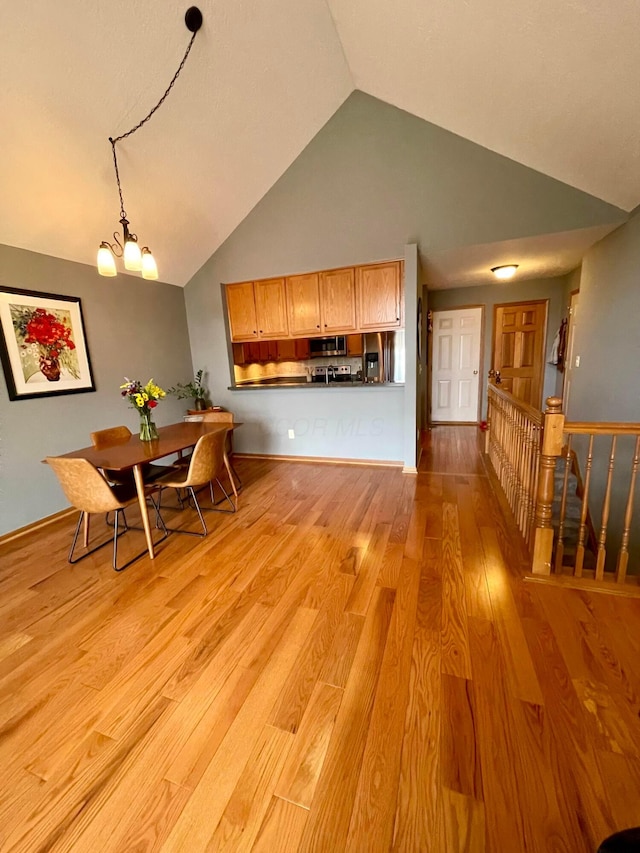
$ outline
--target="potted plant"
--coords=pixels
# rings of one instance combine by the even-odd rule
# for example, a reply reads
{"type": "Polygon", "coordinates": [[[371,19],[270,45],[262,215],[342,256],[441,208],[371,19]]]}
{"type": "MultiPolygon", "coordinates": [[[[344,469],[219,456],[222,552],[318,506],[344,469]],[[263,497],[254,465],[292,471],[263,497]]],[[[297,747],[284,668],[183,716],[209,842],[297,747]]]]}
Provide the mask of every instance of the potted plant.
{"type": "Polygon", "coordinates": [[[193,380],[186,384],[178,383],[173,387],[169,389],[167,393],[174,395],[179,399],[194,399],[194,409],[200,411],[206,409],[206,397],[208,393],[207,389],[203,385],[203,368],[197,371],[193,380]]]}

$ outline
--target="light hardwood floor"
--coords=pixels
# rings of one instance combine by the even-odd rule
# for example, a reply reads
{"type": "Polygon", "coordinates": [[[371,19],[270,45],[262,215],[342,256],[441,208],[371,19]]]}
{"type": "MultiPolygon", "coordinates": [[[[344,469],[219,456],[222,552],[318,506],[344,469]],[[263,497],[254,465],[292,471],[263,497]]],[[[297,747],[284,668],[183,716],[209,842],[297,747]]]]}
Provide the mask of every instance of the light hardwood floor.
{"type": "Polygon", "coordinates": [[[473,427],[438,427],[428,434],[418,477],[392,469],[249,460],[236,461],[245,484],[236,516],[207,515],[211,535],[202,541],[175,534],[159,547],[155,563],[144,557],[119,576],[110,569],[109,548],[72,568],[65,561],[73,524],[66,520],[0,548],[0,850],[5,851],[258,851],[262,853],[366,851],[587,853],[614,830],[640,822],[640,601],[524,583],[518,550],[488,486],[473,427]]]}

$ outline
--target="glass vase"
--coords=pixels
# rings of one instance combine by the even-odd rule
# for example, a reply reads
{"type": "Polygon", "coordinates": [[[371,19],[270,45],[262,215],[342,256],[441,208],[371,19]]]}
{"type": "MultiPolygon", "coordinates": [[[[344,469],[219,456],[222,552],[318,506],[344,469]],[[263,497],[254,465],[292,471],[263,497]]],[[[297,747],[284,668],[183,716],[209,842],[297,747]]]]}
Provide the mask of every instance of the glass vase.
{"type": "Polygon", "coordinates": [[[139,436],[141,441],[151,441],[159,438],[158,432],[155,424],[152,418],[151,412],[144,412],[140,411],[140,429],[139,436]]]}

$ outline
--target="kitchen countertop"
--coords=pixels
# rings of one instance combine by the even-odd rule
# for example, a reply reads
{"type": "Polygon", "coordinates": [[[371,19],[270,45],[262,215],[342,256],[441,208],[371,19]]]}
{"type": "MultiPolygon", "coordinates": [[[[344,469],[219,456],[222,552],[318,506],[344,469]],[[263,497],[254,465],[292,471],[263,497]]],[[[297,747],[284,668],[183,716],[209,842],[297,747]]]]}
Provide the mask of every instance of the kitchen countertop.
{"type": "Polygon", "coordinates": [[[333,390],[340,389],[348,390],[366,388],[370,389],[379,388],[385,388],[404,387],[404,383],[363,383],[362,381],[340,382],[318,383],[309,383],[305,381],[290,381],[272,380],[274,381],[248,382],[243,383],[233,386],[229,386],[228,390],[234,391],[276,389],[280,390],[289,389],[325,389],[329,388],[333,390]]]}

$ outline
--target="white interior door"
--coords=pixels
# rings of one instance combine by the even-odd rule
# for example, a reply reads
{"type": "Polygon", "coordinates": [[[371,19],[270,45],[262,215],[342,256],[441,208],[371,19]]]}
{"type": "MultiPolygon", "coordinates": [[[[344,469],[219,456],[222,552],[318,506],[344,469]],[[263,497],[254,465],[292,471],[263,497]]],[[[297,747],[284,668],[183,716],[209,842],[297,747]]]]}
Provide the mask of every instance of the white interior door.
{"type": "Polygon", "coordinates": [[[431,412],[433,422],[477,422],[480,380],[480,354],[482,335],[482,307],[434,311],[433,318],[432,379],[431,412]]]}

